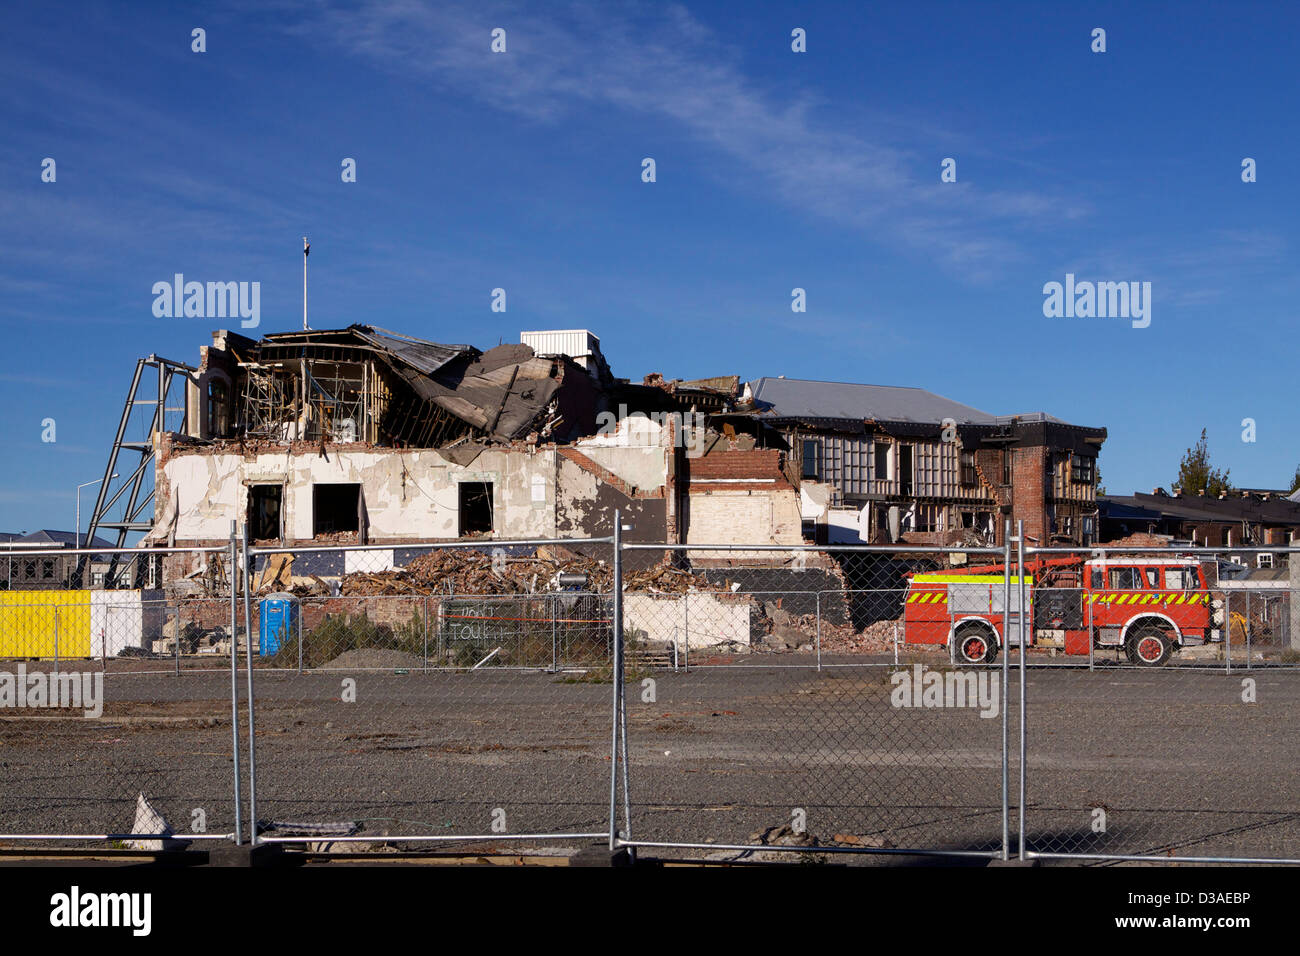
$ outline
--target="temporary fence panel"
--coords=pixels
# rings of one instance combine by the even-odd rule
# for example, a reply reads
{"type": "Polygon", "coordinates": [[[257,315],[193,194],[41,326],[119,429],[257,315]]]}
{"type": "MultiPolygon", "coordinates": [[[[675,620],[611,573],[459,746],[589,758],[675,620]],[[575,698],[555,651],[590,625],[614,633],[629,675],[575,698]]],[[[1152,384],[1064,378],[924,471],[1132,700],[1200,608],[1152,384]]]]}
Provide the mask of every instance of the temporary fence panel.
{"type": "Polygon", "coordinates": [[[611,596],[613,573],[608,539],[565,541],[563,556],[547,553],[556,542],[482,542],[401,548],[251,549],[253,582],[269,581],[268,570],[291,558],[294,568],[313,564],[328,570],[300,595],[296,628],[271,656],[254,658],[253,681],[259,839],[333,848],[450,845],[478,847],[546,841],[582,844],[609,837],[610,705],[614,678],[611,596]],[[574,565],[586,567],[589,587],[578,591],[559,590],[558,573],[574,565]]]}
{"type": "MultiPolygon", "coordinates": [[[[1004,845],[1004,676],[1000,666],[952,666],[949,639],[959,618],[938,601],[922,626],[907,618],[908,601],[955,549],[840,548],[774,549],[631,546],[643,564],[676,568],[671,594],[638,592],[637,571],[625,578],[628,811],[621,842],[661,853],[706,855],[717,860],[822,859],[838,853],[932,853],[981,857],[1001,856],[1004,845]],[[666,639],[679,650],[674,661],[662,653],[666,639]]],[[[987,612],[992,591],[1004,607],[1006,576],[992,585],[977,578],[987,612]]],[[[965,549],[964,556],[1001,561],[1005,551],[965,549]]]]}
{"type": "MultiPolygon", "coordinates": [[[[208,667],[181,667],[176,651],[187,623],[205,617],[199,602],[164,598],[161,592],[104,590],[0,591],[0,764],[0,840],[61,844],[87,842],[137,849],[169,849],[234,838],[236,828],[237,754],[232,695],[233,660],[229,640],[208,667]]],[[[229,564],[231,549],[209,548],[199,550],[171,549],[167,555],[229,564]]],[[[228,587],[224,597],[209,597],[230,628],[233,599],[228,587]]],[[[132,549],[119,554],[125,564],[139,552],[132,549]]]]}

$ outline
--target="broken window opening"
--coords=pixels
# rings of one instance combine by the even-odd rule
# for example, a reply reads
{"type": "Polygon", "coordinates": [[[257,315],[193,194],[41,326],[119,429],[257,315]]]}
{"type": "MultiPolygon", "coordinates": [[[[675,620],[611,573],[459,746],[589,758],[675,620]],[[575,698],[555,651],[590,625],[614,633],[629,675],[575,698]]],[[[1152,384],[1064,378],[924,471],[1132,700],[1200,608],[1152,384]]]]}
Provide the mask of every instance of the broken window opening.
{"type": "Polygon", "coordinates": [[[208,388],[208,426],[210,436],[214,438],[224,438],[230,436],[230,391],[228,383],[222,379],[214,378],[209,381],[208,388]]]}
{"type": "Polygon", "coordinates": [[[360,528],[361,488],[360,484],[315,484],[313,488],[313,537],[345,533],[358,533],[360,528]]]}
{"type": "Polygon", "coordinates": [[[817,480],[818,474],[819,442],[814,439],[805,439],[802,443],[802,479],[817,480]]]}
{"type": "Polygon", "coordinates": [[[899,495],[909,496],[913,493],[914,471],[913,463],[914,451],[913,446],[908,444],[900,444],[899,449],[899,495]]]}
{"type": "Polygon", "coordinates": [[[247,521],[250,529],[250,536],[253,541],[280,540],[282,533],[281,515],[283,488],[280,484],[252,485],[249,490],[249,501],[247,521]]]}
{"type": "Polygon", "coordinates": [[[1071,466],[1071,477],[1074,484],[1095,484],[1095,458],[1073,455],[1071,466]]]}
{"type": "Polygon", "coordinates": [[[459,536],[479,534],[491,534],[493,530],[493,482],[460,482],[459,487],[459,536]]]}
{"type": "Polygon", "coordinates": [[[876,442],[874,448],[874,476],[877,481],[888,481],[892,479],[891,458],[892,445],[884,442],[876,442]]]}
{"type": "Polygon", "coordinates": [[[971,488],[978,487],[979,482],[974,450],[961,450],[960,455],[960,479],[962,487],[971,488]]]}

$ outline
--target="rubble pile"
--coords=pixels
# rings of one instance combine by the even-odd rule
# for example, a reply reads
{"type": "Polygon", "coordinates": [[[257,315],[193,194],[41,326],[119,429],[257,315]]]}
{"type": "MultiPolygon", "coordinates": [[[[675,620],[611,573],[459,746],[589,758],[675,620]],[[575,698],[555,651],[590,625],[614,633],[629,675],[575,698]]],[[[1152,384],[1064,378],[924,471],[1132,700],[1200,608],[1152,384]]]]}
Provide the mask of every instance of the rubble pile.
{"type": "MultiPolygon", "coordinates": [[[[608,561],[583,556],[566,548],[543,546],[532,556],[495,556],[478,551],[463,549],[441,549],[418,555],[404,569],[375,572],[354,572],[344,576],[340,584],[340,596],[416,594],[526,594],[552,590],[556,574],[583,574],[587,580],[580,590],[600,593],[609,592],[613,583],[613,568],[608,561]]],[[[674,594],[711,589],[705,578],[689,571],[661,565],[626,573],[624,578],[627,591],[674,594]]],[[[307,593],[317,593],[309,587],[307,593]]]]}
{"type": "Polygon", "coordinates": [[[852,628],[828,628],[823,624],[822,641],[823,651],[831,653],[866,653],[891,652],[894,648],[895,628],[897,628],[899,642],[903,639],[902,620],[879,620],[869,625],[860,632],[852,628]]]}

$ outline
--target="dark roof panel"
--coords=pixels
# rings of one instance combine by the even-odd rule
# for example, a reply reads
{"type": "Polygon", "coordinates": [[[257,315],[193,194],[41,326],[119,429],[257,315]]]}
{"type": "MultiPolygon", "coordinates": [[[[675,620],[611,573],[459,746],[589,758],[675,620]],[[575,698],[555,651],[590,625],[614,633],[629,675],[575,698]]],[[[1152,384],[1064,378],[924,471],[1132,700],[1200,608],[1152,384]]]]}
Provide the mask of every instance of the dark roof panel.
{"type": "Polygon", "coordinates": [[[750,383],[751,393],[760,411],[775,418],[807,418],[881,421],[938,424],[949,418],[959,423],[996,423],[995,416],[919,388],[870,385],[765,377],[750,383]]]}

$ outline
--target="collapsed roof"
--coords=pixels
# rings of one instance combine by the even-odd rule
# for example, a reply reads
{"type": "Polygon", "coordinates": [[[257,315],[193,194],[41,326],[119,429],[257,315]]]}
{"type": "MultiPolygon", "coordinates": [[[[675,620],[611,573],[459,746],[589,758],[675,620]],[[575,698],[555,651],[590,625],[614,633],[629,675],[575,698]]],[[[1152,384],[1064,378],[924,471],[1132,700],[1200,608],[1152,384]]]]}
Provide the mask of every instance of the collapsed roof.
{"type": "Polygon", "coordinates": [[[592,429],[600,398],[600,385],[571,359],[562,355],[540,357],[527,345],[502,345],[484,352],[468,345],[444,345],[361,324],[338,330],[313,330],[271,334],[256,342],[225,331],[216,335],[217,351],[227,351],[236,359],[236,390],[243,397],[234,410],[234,431],[241,435],[347,440],[344,436],[384,444],[432,447],[462,438],[508,442],[536,431],[542,436],[564,441],[592,429]]]}

